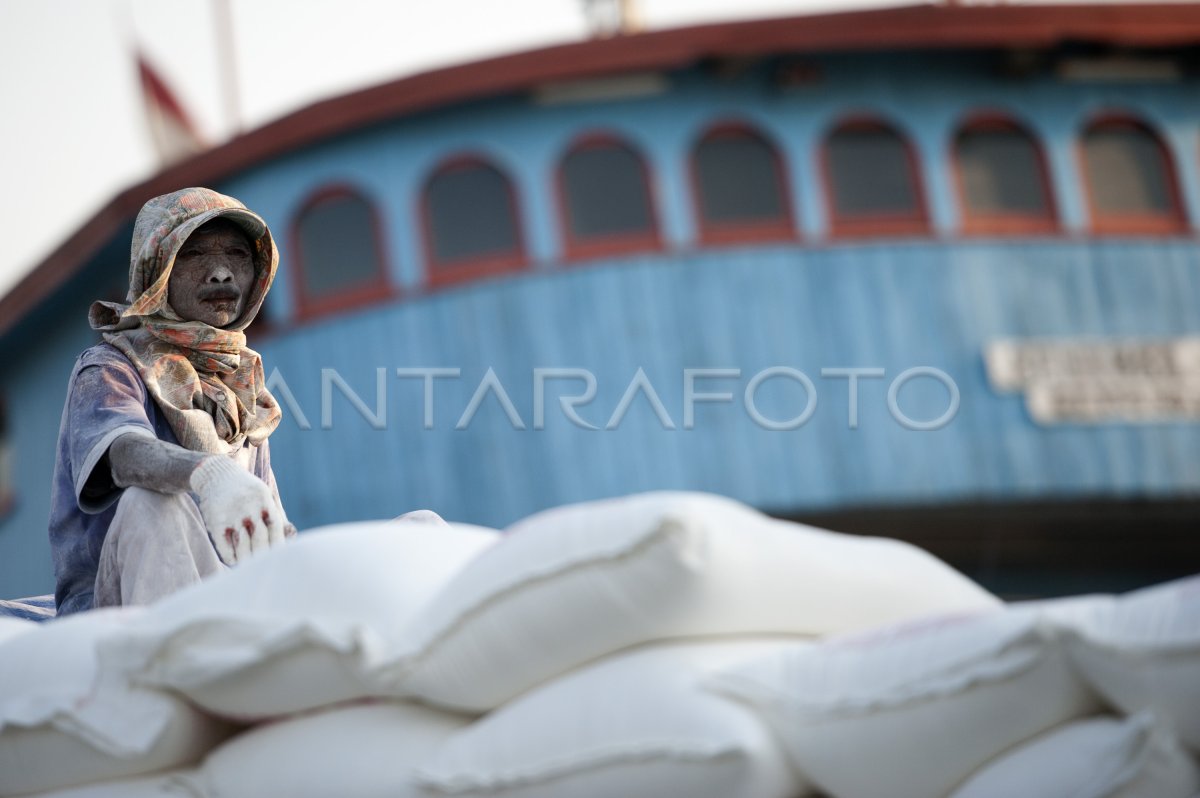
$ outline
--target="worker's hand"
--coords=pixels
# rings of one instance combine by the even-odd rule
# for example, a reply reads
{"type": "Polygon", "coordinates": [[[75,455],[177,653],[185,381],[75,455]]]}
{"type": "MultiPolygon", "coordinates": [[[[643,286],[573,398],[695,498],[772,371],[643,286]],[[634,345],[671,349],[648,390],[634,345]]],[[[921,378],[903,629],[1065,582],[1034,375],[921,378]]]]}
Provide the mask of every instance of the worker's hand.
{"type": "Polygon", "coordinates": [[[228,565],[233,565],[273,546],[282,545],[285,539],[285,526],[289,525],[283,510],[266,484],[225,456],[215,455],[206,458],[193,472],[190,479],[191,488],[198,496],[200,509],[207,531],[220,558],[228,565]]]}

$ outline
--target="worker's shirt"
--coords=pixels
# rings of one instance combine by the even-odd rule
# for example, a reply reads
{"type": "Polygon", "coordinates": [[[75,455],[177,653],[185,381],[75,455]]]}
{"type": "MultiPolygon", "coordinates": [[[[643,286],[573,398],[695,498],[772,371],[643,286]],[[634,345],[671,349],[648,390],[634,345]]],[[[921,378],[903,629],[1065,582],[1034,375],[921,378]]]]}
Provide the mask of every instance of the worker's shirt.
{"type": "MultiPolygon", "coordinates": [[[[106,453],[114,440],[127,433],[147,435],[177,445],[177,439],[132,364],[115,348],[103,342],[86,350],[78,358],[71,375],[60,428],[52,487],[49,536],[57,585],[55,595],[59,615],[91,609],[100,553],[122,490],[114,484],[106,453]]],[[[258,447],[247,445],[231,456],[275,490],[267,441],[258,447]]]]}

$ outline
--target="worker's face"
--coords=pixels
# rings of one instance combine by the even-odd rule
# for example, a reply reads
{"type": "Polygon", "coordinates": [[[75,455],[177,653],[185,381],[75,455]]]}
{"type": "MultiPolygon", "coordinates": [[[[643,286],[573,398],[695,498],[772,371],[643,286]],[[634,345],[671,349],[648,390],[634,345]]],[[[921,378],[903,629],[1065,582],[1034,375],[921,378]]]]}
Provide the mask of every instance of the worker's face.
{"type": "Polygon", "coordinates": [[[255,275],[251,244],[241,230],[231,222],[217,220],[204,225],[191,234],[177,254],[168,285],[168,304],[184,320],[204,322],[214,327],[224,327],[239,318],[245,306],[255,275]]]}

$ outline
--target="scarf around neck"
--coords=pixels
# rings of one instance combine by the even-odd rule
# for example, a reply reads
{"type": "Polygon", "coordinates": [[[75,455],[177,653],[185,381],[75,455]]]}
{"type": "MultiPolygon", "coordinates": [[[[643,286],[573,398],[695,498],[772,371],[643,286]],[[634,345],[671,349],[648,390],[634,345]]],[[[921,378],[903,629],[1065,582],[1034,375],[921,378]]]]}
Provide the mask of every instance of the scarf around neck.
{"type": "Polygon", "coordinates": [[[197,321],[177,322],[147,318],[137,329],[103,334],[104,339],[123,353],[135,367],[175,435],[180,445],[190,450],[212,453],[228,453],[238,450],[247,442],[256,446],[261,444],[279,424],[281,411],[273,396],[266,390],[263,366],[258,353],[244,346],[246,337],[242,332],[218,329],[197,321]]]}

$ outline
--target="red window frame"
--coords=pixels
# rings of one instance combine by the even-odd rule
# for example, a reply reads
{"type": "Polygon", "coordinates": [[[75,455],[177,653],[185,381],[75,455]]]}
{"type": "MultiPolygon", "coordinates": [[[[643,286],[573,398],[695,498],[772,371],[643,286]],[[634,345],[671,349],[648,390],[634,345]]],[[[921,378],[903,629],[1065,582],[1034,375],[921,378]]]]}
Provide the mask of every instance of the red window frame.
{"type": "Polygon", "coordinates": [[[798,238],[793,218],[794,208],[790,187],[781,152],[770,137],[755,126],[741,121],[727,121],[712,125],[694,142],[689,154],[689,173],[694,217],[701,241],[704,245],[716,245],[771,241],[789,241],[798,238]],[[711,138],[741,136],[754,138],[763,143],[770,152],[781,195],[781,217],[773,220],[754,222],[718,222],[707,219],[704,214],[698,163],[699,146],[711,138]]]}
{"type": "Polygon", "coordinates": [[[865,115],[846,118],[831,128],[822,141],[820,162],[823,192],[828,214],[831,237],[844,238],[929,235],[930,228],[925,189],[916,151],[908,137],[902,133],[900,128],[876,116],[865,115]],[[916,206],[914,212],[882,214],[878,213],[847,215],[839,214],[836,206],[829,143],[839,133],[861,130],[883,130],[896,136],[903,145],[907,164],[913,184],[916,206]]]}
{"type": "Polygon", "coordinates": [[[610,133],[599,132],[587,134],[576,139],[565,151],[556,164],[555,173],[556,202],[559,220],[560,235],[564,245],[564,258],[572,261],[604,257],[635,252],[655,252],[663,249],[659,214],[654,190],[646,160],[638,150],[623,137],[610,133]],[[564,166],[567,158],[574,153],[585,149],[618,146],[629,152],[637,160],[649,210],[651,226],[649,232],[616,234],[595,238],[578,238],[571,228],[564,166]]]}
{"type": "Polygon", "coordinates": [[[420,203],[420,224],[427,285],[434,288],[520,271],[529,265],[521,209],[513,182],[509,175],[490,158],[474,154],[460,154],[444,160],[432,170],[422,184],[420,203]],[[429,202],[429,188],[435,178],[447,173],[481,166],[496,171],[504,181],[514,227],[514,248],[508,252],[481,257],[472,257],[446,261],[437,259],[433,236],[432,218],[429,202]]]}
{"type": "Polygon", "coordinates": [[[950,143],[950,156],[963,232],[972,235],[1022,235],[1054,233],[1060,230],[1055,193],[1043,147],[1035,134],[1025,125],[1008,115],[1000,112],[985,112],[971,115],[958,126],[950,143]],[[995,212],[973,212],[968,204],[958,148],[962,135],[978,131],[983,132],[1000,131],[1015,132],[1025,136],[1034,148],[1038,177],[1045,201],[1045,211],[1040,213],[1007,211],[995,212]]]}
{"type": "Polygon", "coordinates": [[[1083,185],[1089,217],[1089,228],[1092,233],[1102,235],[1168,235],[1186,232],[1187,222],[1178,177],[1173,158],[1161,135],[1151,125],[1135,115],[1119,112],[1110,112],[1093,117],[1082,129],[1076,143],[1076,154],[1083,185]],[[1101,214],[1096,208],[1093,182],[1088,167],[1084,139],[1090,133],[1101,128],[1136,129],[1150,136],[1159,153],[1161,165],[1164,171],[1170,208],[1161,213],[1127,214],[1101,214]]]}
{"type": "MultiPolygon", "coordinates": [[[[378,207],[366,194],[348,183],[327,184],[310,194],[293,217],[289,238],[296,268],[292,270],[293,295],[299,320],[304,321],[393,298],[398,293],[391,284],[388,273],[388,259],[378,207]],[[308,288],[300,230],[304,215],[323,202],[346,197],[361,200],[368,209],[377,254],[376,271],[371,279],[325,296],[314,296],[308,288]]],[[[274,321],[268,320],[269,326],[274,327],[274,321]]]]}

